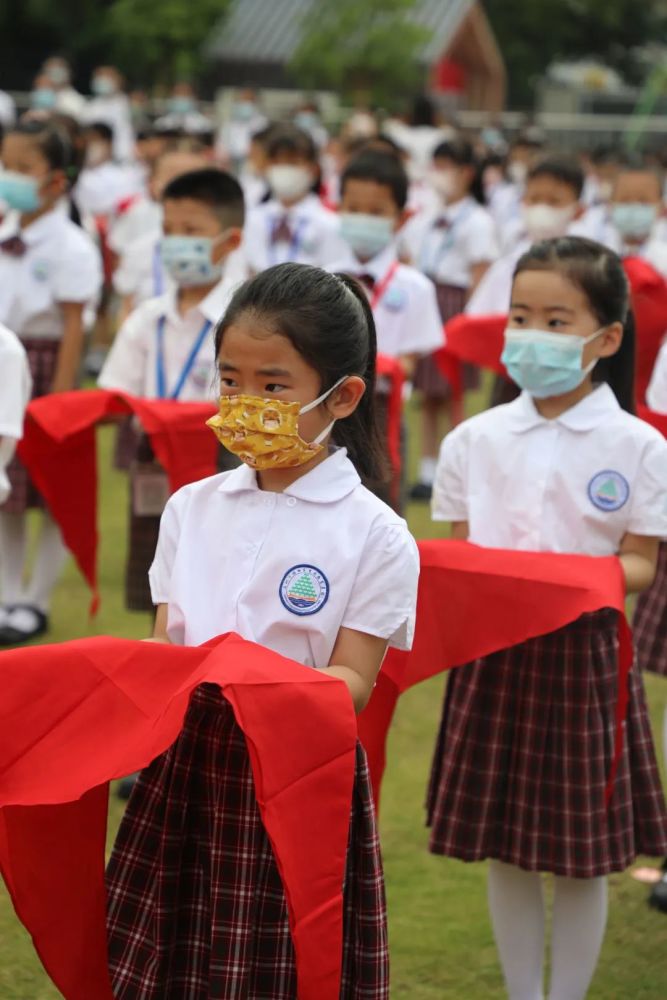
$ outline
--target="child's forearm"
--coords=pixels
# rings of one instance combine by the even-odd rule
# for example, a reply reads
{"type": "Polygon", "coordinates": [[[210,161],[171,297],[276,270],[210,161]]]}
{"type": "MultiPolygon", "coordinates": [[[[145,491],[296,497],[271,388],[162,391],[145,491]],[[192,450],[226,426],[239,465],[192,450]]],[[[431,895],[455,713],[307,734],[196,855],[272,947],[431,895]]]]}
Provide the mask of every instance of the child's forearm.
{"type": "Polygon", "coordinates": [[[625,579],[627,594],[638,593],[650,587],[654,580],[656,571],[655,562],[639,553],[630,552],[619,556],[625,579]]]}
{"type": "Polygon", "coordinates": [[[353,669],[345,666],[338,666],[334,665],[327,668],[326,669],[329,674],[343,681],[347,686],[351,696],[354,705],[355,711],[358,714],[364,709],[370,698],[373,685],[364,677],[359,673],[353,669]]]}

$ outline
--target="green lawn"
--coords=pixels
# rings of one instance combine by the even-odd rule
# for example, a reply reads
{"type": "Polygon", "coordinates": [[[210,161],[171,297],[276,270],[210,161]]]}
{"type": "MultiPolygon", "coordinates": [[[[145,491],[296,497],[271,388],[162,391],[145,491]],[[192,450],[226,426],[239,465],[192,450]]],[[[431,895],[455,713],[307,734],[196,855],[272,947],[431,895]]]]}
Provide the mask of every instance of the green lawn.
{"type": "MultiPolygon", "coordinates": [[[[392,961],[392,998],[403,1000],[500,1000],[504,993],[485,903],[485,866],[464,864],[429,856],[422,806],[444,684],[440,677],[407,693],[400,703],[391,736],[381,824],[389,902],[392,961]]],[[[610,920],[602,957],[590,996],[596,1000],[664,1000],[667,995],[667,917],[647,909],[645,888],[624,874],[611,879],[610,920]]],[[[53,610],[52,642],[99,633],[140,638],[149,632],[149,616],[129,614],[122,606],[122,580],[126,511],[124,476],[109,470],[111,428],[99,431],[103,533],[100,557],[100,583],[104,603],[94,623],[87,620],[88,593],[75,568],[69,567],[58,590],[53,610]]],[[[60,995],[49,983],[32,950],[31,944],[15,917],[4,889],[0,886],[0,1000],[50,1000],[60,995]]],[[[667,683],[648,677],[647,686],[656,735],[660,732],[662,706],[667,696],[667,683]]],[[[410,510],[410,523],[417,538],[435,534],[425,506],[410,510]]],[[[121,815],[120,804],[111,799],[110,833],[115,830],[121,815]]]]}

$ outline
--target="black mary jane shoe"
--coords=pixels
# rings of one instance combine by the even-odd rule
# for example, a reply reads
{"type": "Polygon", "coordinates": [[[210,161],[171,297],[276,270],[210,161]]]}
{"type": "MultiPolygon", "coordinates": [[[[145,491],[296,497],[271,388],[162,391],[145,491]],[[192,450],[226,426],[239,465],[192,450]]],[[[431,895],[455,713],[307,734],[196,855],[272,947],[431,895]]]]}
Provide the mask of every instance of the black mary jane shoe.
{"type": "Polygon", "coordinates": [[[48,617],[39,609],[31,605],[15,605],[9,611],[5,625],[0,628],[0,646],[10,646],[22,644],[47,632],[49,625],[48,617]]]}
{"type": "Polygon", "coordinates": [[[648,902],[649,906],[663,913],[667,913],[667,858],[662,867],[662,875],[660,881],[654,884],[649,895],[648,902]]]}

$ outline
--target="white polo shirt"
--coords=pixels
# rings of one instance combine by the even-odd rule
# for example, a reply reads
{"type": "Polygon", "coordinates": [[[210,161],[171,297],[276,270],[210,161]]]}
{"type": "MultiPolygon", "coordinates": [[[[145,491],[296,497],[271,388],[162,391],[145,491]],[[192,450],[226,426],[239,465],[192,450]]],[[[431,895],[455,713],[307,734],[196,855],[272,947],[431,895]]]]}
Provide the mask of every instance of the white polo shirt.
{"type": "Polygon", "coordinates": [[[667,414],[667,340],[662,345],[656,359],[649,384],[646,393],[646,400],[649,407],[654,411],[660,413],[667,414]]]}
{"type": "Polygon", "coordinates": [[[102,272],[99,252],[88,235],[76,225],[57,207],[20,231],[18,213],[10,212],[0,226],[0,243],[19,233],[28,247],[22,256],[13,256],[0,250],[0,321],[22,338],[60,339],[63,331],[63,316],[59,304],[66,302],[94,304],[102,284],[102,272]]]}
{"type": "Polygon", "coordinates": [[[413,636],[419,563],[417,547],[404,521],[363,486],[344,449],[339,449],[280,494],[259,490],[255,472],[246,466],[188,485],[172,496],[163,514],[156,556],[149,575],[154,604],[168,603],[168,635],[175,644],[196,645],[229,630],[302,663],[319,668],[328,666],[340,628],[344,627],[386,639],[394,648],[409,649],[413,636]]]}
{"type": "Polygon", "coordinates": [[[216,399],[218,393],[214,352],[214,327],[224,313],[237,284],[224,277],[196,307],[191,309],[183,317],[178,309],[175,289],[145,302],[132,312],[118,332],[98,379],[99,387],[124,391],[132,395],[145,398],[158,398],[157,370],[158,362],[158,327],[161,317],[165,317],[164,330],[164,360],[167,394],[172,394],[200,332],[207,322],[210,328],[198,352],[193,366],[178,397],[180,401],[203,401],[216,399]]]}
{"type": "Polygon", "coordinates": [[[471,542],[490,547],[606,556],[616,554],[626,532],[664,538],[667,532],[667,443],[658,431],[621,409],[611,389],[603,383],[587,397],[553,421],[540,416],[531,397],[525,392],[512,403],[494,408],[461,424],[444,439],[440,451],[433,496],[433,519],[439,521],[469,521],[471,542]]]}
{"type": "Polygon", "coordinates": [[[471,267],[478,264],[492,262],[500,255],[495,223],[489,212],[472,197],[466,197],[456,204],[444,207],[438,211],[419,215],[407,223],[401,234],[401,242],[406,248],[414,265],[421,271],[436,281],[468,289],[471,283],[471,267]]]}
{"type": "Polygon", "coordinates": [[[22,438],[24,413],[31,395],[31,378],[25,351],[17,337],[6,327],[0,326],[0,503],[4,503],[10,493],[10,486],[5,470],[14,453],[16,442],[22,438]]]}
{"type": "MultiPolygon", "coordinates": [[[[427,355],[443,346],[444,342],[443,326],[439,311],[434,284],[414,267],[399,263],[379,300],[373,307],[377,333],[377,351],[392,358],[410,354],[427,355]]],[[[376,288],[380,287],[398,261],[396,246],[393,242],[371,260],[361,263],[345,243],[346,253],[326,269],[336,273],[343,272],[354,276],[369,275],[374,279],[376,288]]],[[[373,293],[369,291],[369,299],[373,300],[373,293]]]]}
{"type": "Polygon", "coordinates": [[[244,234],[243,251],[253,272],[260,272],[276,264],[292,261],[327,268],[333,262],[345,254],[345,245],[339,234],[339,224],[336,214],[326,209],[316,195],[308,194],[305,198],[288,209],[275,199],[259,205],[248,213],[244,234]],[[287,218],[292,234],[291,241],[271,242],[275,227],[283,217],[287,218]]]}

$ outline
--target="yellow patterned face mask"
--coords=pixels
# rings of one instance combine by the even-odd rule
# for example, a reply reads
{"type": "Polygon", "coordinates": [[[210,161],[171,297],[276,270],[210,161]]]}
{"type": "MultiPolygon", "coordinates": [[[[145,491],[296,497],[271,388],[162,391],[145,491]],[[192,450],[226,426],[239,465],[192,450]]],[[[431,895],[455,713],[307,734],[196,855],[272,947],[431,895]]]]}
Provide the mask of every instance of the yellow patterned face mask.
{"type": "Polygon", "coordinates": [[[292,468],[305,464],[322,451],[322,443],[330,432],[335,421],[331,422],[312,443],[304,441],[298,431],[298,418],[318,406],[347,379],[345,375],[332,387],[311,403],[302,407],[299,403],[242,394],[221,396],[219,413],[207,421],[207,425],[211,428],[222,445],[249,466],[259,471],[280,468],[292,468]]]}

